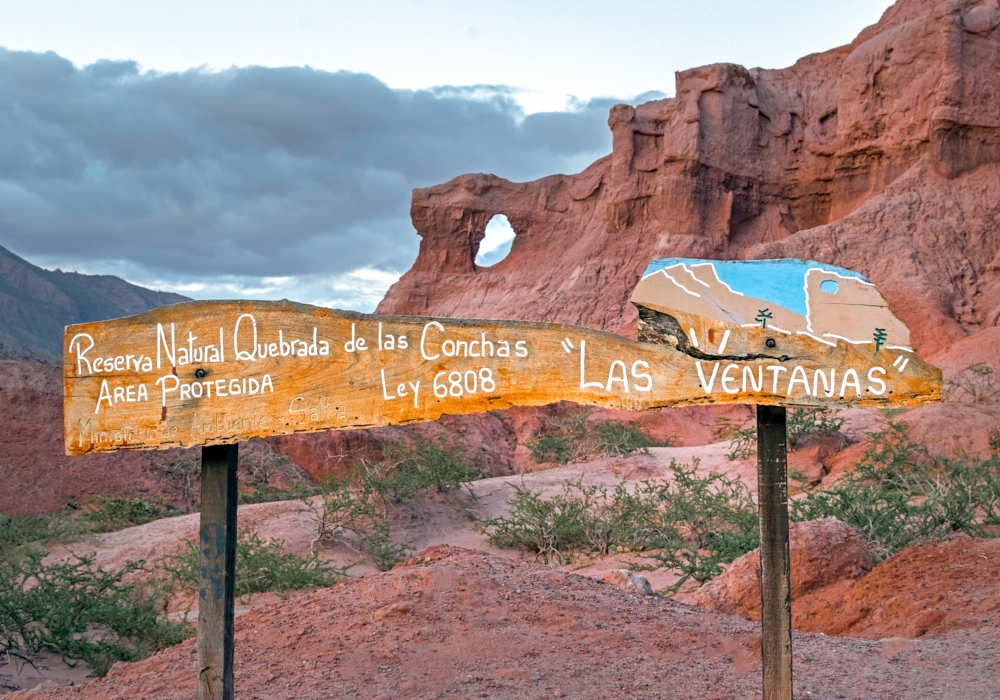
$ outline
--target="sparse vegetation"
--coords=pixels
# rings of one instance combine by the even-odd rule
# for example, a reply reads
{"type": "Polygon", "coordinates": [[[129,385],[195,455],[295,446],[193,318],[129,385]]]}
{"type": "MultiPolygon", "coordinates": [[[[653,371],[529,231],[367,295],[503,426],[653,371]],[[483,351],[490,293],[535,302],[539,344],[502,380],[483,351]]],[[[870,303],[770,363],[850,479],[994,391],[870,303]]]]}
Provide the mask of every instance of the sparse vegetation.
{"type": "Polygon", "coordinates": [[[1000,395],[1000,378],[989,365],[984,362],[979,362],[966,367],[954,377],[945,382],[944,391],[947,398],[957,401],[976,403],[987,402],[1000,395]]]}
{"type": "Polygon", "coordinates": [[[515,486],[515,496],[509,501],[510,515],[485,521],[483,526],[492,544],[502,547],[519,547],[532,551],[545,560],[563,562],[578,554],[605,554],[612,550],[641,551],[662,565],[680,569],[682,576],[674,591],[690,577],[702,582],[721,572],[720,564],[729,562],[757,546],[757,515],[750,493],[740,481],[717,473],[699,477],[696,464],[689,466],[675,462],[671,462],[672,480],[662,482],[644,481],[630,487],[623,481],[610,493],[600,486],[585,486],[582,481],[564,484],[563,493],[548,499],[523,487],[515,486]]]}
{"type": "Polygon", "coordinates": [[[114,662],[137,660],[187,638],[193,632],[189,626],[167,620],[164,614],[164,591],[154,582],[139,582],[133,575],[142,568],[142,563],[132,563],[118,571],[110,572],[95,566],[92,557],[82,557],[71,563],[48,565],[42,564],[43,552],[35,549],[0,558],[0,651],[17,663],[31,663],[43,650],[55,653],[70,665],[83,660],[98,676],[104,675],[114,662]]]}
{"type": "Polygon", "coordinates": [[[412,499],[425,489],[432,488],[439,494],[459,489],[472,481],[483,477],[485,473],[478,469],[471,467],[460,453],[441,439],[437,444],[422,442],[409,446],[398,445],[393,449],[387,451],[387,460],[380,463],[382,469],[372,470],[367,463],[363,463],[359,474],[369,481],[373,489],[399,503],[412,499]]]}
{"type": "Polygon", "coordinates": [[[121,495],[110,497],[99,494],[92,499],[93,509],[85,514],[95,532],[110,532],[147,523],[159,518],[175,516],[181,514],[179,510],[171,508],[162,502],[154,505],[137,498],[127,498],[121,495]]]}
{"type": "Polygon", "coordinates": [[[892,422],[886,429],[871,435],[871,444],[853,471],[846,475],[830,488],[813,491],[790,504],[791,517],[799,521],[834,515],[859,530],[867,539],[874,559],[879,562],[905,547],[959,531],[974,537],[994,537],[1000,534],[1000,457],[981,460],[962,455],[947,459],[933,459],[922,446],[911,441],[903,424],[892,422]]]}
{"type": "MultiPolygon", "coordinates": [[[[332,585],[345,576],[344,571],[320,560],[316,554],[304,558],[284,551],[284,542],[275,538],[264,542],[254,528],[243,528],[238,532],[236,546],[236,567],[235,594],[241,598],[257,593],[274,591],[283,594],[293,590],[310,586],[324,587],[332,585]]],[[[161,565],[169,581],[183,589],[196,590],[200,583],[199,549],[197,544],[186,540],[184,545],[178,553],[165,559],[161,565]]]]}
{"type": "MultiPolygon", "coordinates": [[[[580,554],[602,554],[612,551],[639,551],[660,565],[678,569],[682,576],[673,592],[689,577],[701,583],[718,574],[722,565],[758,546],[757,508],[743,483],[718,473],[699,476],[695,467],[671,463],[672,479],[662,482],[643,481],[630,487],[622,482],[612,492],[580,482],[564,484],[563,493],[547,498],[522,486],[515,486],[515,495],[508,503],[511,514],[482,523],[492,544],[502,547],[521,547],[547,561],[563,563],[580,554]]],[[[866,538],[874,560],[880,561],[905,547],[959,531],[974,537],[1000,536],[1000,456],[980,461],[961,454],[949,459],[933,459],[924,448],[911,441],[903,424],[890,423],[886,430],[873,434],[868,449],[853,471],[828,488],[814,490],[790,502],[790,518],[801,521],[833,516],[853,526],[866,538]]],[[[798,425],[831,427],[836,421],[805,420],[798,425]]],[[[789,477],[802,481],[805,476],[792,472],[789,477]]]]}
{"type": "Polygon", "coordinates": [[[437,444],[421,443],[410,446],[399,445],[387,452],[388,458],[378,461],[361,460],[353,472],[344,479],[329,479],[318,486],[321,498],[309,503],[316,520],[317,534],[313,541],[313,549],[325,543],[340,542],[360,553],[367,553],[380,570],[387,570],[403,559],[413,547],[404,543],[393,543],[390,536],[390,509],[415,498],[430,488],[443,495],[453,492],[482,476],[482,472],[471,467],[459,453],[442,441],[437,444]]]}
{"type": "MultiPolygon", "coordinates": [[[[799,442],[808,435],[818,434],[825,436],[832,436],[838,434],[845,421],[839,416],[837,411],[823,408],[815,409],[795,408],[788,412],[786,429],[789,449],[794,449],[799,442]]],[[[727,456],[729,460],[748,459],[755,455],[757,442],[757,429],[755,424],[744,429],[733,425],[728,419],[720,419],[723,429],[721,438],[730,440],[730,450],[727,456]]]]}
{"type": "Polygon", "coordinates": [[[638,426],[611,420],[589,421],[589,410],[576,410],[565,417],[544,425],[528,443],[533,458],[537,463],[554,462],[561,464],[586,461],[598,456],[623,456],[639,452],[647,452],[650,446],[664,446],[656,443],[638,426]]]}
{"type": "Polygon", "coordinates": [[[318,494],[317,485],[308,482],[301,484],[297,484],[289,488],[283,488],[272,485],[265,481],[257,481],[247,485],[247,489],[241,490],[239,497],[240,504],[254,504],[305,499],[318,494]]]}
{"type": "Polygon", "coordinates": [[[170,517],[181,514],[179,510],[171,508],[162,502],[154,505],[137,498],[128,498],[121,495],[110,497],[99,494],[94,496],[88,509],[64,508],[45,515],[31,516],[0,514],[0,559],[7,558],[24,546],[45,544],[52,541],[68,541],[93,533],[113,532],[128,527],[144,524],[160,517],[170,517]]]}
{"type": "Polygon", "coordinates": [[[328,543],[338,542],[347,546],[359,554],[366,551],[380,570],[387,570],[403,559],[412,547],[402,543],[392,544],[390,537],[390,530],[386,513],[386,502],[382,494],[372,486],[379,481],[371,478],[371,473],[378,470],[379,464],[361,476],[352,479],[330,480],[324,483],[322,497],[309,503],[316,520],[316,535],[313,540],[313,548],[328,543]]]}
{"type": "Polygon", "coordinates": [[[62,509],[51,514],[39,516],[28,516],[0,514],[0,562],[23,554],[23,549],[56,540],[69,539],[91,532],[89,523],[72,515],[68,509],[62,509]]]}

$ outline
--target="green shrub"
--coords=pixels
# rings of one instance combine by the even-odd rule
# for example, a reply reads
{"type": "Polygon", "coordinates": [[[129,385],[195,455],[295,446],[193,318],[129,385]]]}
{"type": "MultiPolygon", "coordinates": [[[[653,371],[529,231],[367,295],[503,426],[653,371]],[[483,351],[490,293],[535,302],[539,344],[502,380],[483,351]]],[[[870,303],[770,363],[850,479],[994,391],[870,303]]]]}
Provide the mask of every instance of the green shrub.
{"type": "Polygon", "coordinates": [[[86,515],[96,532],[110,532],[147,523],[155,519],[159,511],[152,505],[138,498],[129,498],[119,495],[110,497],[99,494],[93,498],[93,503],[97,506],[86,515]]]}
{"type": "Polygon", "coordinates": [[[340,542],[359,553],[368,552],[379,569],[383,571],[390,569],[405,557],[407,552],[413,549],[410,545],[401,543],[393,544],[390,538],[390,528],[386,511],[387,493],[400,494],[385,485],[390,478],[383,474],[387,466],[383,463],[370,464],[362,463],[363,472],[356,473],[354,477],[341,480],[329,479],[321,484],[321,497],[307,504],[314,514],[316,525],[316,535],[313,540],[314,553],[317,544],[340,542]]]}
{"type": "Polygon", "coordinates": [[[907,546],[928,541],[955,531],[961,531],[974,537],[995,537],[1000,521],[1000,457],[980,461],[961,454],[949,459],[933,459],[923,447],[911,441],[903,424],[891,422],[886,429],[872,434],[870,445],[854,469],[830,488],[813,491],[790,504],[791,517],[796,520],[809,520],[832,515],[858,529],[867,539],[874,560],[880,561],[907,546]]]}
{"type": "Polygon", "coordinates": [[[669,590],[674,593],[691,577],[701,584],[722,572],[721,564],[729,562],[759,546],[759,525],[757,509],[749,490],[739,479],[713,472],[704,477],[696,475],[697,461],[689,468],[675,462],[671,464],[674,479],[658,486],[656,497],[663,504],[657,511],[662,522],[663,541],[654,556],[663,566],[680,569],[681,577],[669,590]]]}
{"type": "Polygon", "coordinates": [[[661,482],[643,481],[630,488],[623,480],[611,493],[599,486],[583,486],[582,481],[564,484],[563,493],[548,499],[521,486],[515,486],[515,496],[508,501],[510,515],[484,521],[483,526],[492,545],[503,547],[519,547],[534,552],[544,560],[564,562],[577,553],[605,554],[613,549],[629,551],[642,550],[665,566],[680,569],[681,575],[674,592],[690,577],[702,582],[721,572],[721,563],[727,563],[758,545],[757,512],[749,491],[740,481],[714,472],[704,477],[697,475],[697,462],[691,467],[672,461],[673,479],[661,482]]]}
{"type": "Polygon", "coordinates": [[[551,421],[550,425],[545,425],[527,444],[536,463],[551,462],[562,464],[585,461],[598,456],[624,456],[638,452],[647,452],[650,446],[665,446],[670,443],[656,444],[638,426],[611,420],[599,421],[589,421],[589,409],[572,412],[564,418],[551,421]]]}
{"type": "Polygon", "coordinates": [[[425,489],[432,488],[440,494],[460,488],[484,475],[482,471],[471,467],[461,453],[441,439],[437,444],[421,442],[411,446],[398,445],[388,450],[388,461],[380,463],[382,468],[377,470],[364,469],[367,463],[361,465],[364,473],[380,480],[371,482],[373,488],[398,503],[412,499],[425,489]]]}
{"type": "Polygon", "coordinates": [[[380,570],[389,570],[414,548],[406,543],[393,543],[390,536],[389,508],[416,498],[430,488],[443,495],[452,492],[483,476],[480,470],[472,468],[464,457],[442,439],[437,443],[398,444],[385,450],[387,459],[376,461],[361,460],[353,472],[344,479],[328,479],[317,486],[319,497],[308,504],[315,517],[317,533],[313,541],[314,552],[317,544],[339,542],[360,553],[367,553],[380,570]]]}
{"type": "MultiPolygon", "coordinates": [[[[310,586],[327,587],[339,581],[345,575],[343,570],[320,560],[316,554],[304,558],[284,551],[284,541],[275,539],[264,542],[253,528],[243,528],[238,533],[236,547],[236,565],[235,594],[240,597],[271,591],[284,594],[290,591],[310,586]]],[[[200,586],[200,562],[198,544],[186,540],[184,545],[178,553],[164,560],[163,566],[171,583],[179,585],[182,589],[195,590],[200,586]]]]}
{"type": "Polygon", "coordinates": [[[749,428],[739,429],[733,429],[728,432],[730,443],[727,458],[731,461],[739,459],[748,459],[755,455],[757,442],[757,429],[755,425],[749,428]]]}
{"type": "Polygon", "coordinates": [[[574,446],[569,438],[564,435],[545,435],[531,440],[528,444],[533,458],[536,463],[553,462],[560,464],[566,464],[574,460],[574,446]]]}
{"type": "Polygon", "coordinates": [[[638,452],[647,453],[649,447],[654,444],[645,433],[633,424],[626,424],[616,421],[607,420],[594,423],[594,428],[597,434],[599,452],[605,455],[612,456],[624,456],[638,452]]]}
{"type": "Polygon", "coordinates": [[[823,408],[813,409],[796,408],[788,413],[787,427],[788,441],[793,449],[801,439],[809,435],[817,434],[825,436],[832,436],[838,433],[844,424],[845,420],[839,416],[836,410],[823,408]]]}
{"type": "Polygon", "coordinates": [[[564,493],[547,500],[543,499],[540,494],[514,484],[515,495],[508,503],[510,510],[509,516],[486,520],[482,523],[492,545],[500,547],[520,547],[534,552],[547,561],[564,561],[572,552],[590,546],[587,534],[593,527],[591,510],[593,506],[591,489],[586,489],[580,484],[565,483],[564,493]]]}
{"type": "Polygon", "coordinates": [[[31,551],[19,557],[0,559],[0,650],[9,657],[28,663],[43,650],[58,654],[66,663],[85,662],[98,676],[103,676],[115,661],[134,661],[184,640],[193,632],[187,625],[168,621],[164,615],[163,591],[155,585],[132,580],[142,563],[131,563],[119,571],[109,572],[94,566],[92,557],[82,557],[70,564],[42,565],[43,552],[31,551]]]}
{"type": "Polygon", "coordinates": [[[372,557],[374,563],[380,571],[387,571],[391,569],[399,562],[405,559],[408,552],[414,550],[411,545],[404,543],[393,543],[390,538],[390,528],[388,523],[384,518],[376,517],[370,522],[370,528],[362,533],[362,539],[365,549],[372,557]]]}
{"type": "MultiPolygon", "coordinates": [[[[787,413],[786,432],[789,449],[793,449],[802,438],[814,434],[829,436],[837,435],[845,422],[835,410],[823,408],[815,409],[795,408],[787,413]]],[[[749,459],[755,455],[757,442],[757,425],[746,428],[737,428],[730,423],[729,419],[720,419],[723,426],[722,438],[730,440],[730,450],[727,456],[730,461],[738,459],[749,459]]]]}

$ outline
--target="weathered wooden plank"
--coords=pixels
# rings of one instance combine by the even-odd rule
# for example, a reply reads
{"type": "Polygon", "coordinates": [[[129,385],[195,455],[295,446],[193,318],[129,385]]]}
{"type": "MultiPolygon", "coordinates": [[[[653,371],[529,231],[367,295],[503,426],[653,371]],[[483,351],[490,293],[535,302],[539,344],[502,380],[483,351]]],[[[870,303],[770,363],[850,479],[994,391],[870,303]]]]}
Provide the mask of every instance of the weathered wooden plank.
{"type": "MultiPolygon", "coordinates": [[[[864,286],[861,306],[846,306],[849,315],[869,314],[859,328],[881,322],[890,340],[857,340],[857,331],[825,326],[800,332],[744,319],[764,302],[773,318],[785,318],[777,304],[766,299],[746,301],[742,312],[722,294],[693,296],[656,273],[640,281],[633,299],[640,309],[639,342],[605,333],[559,324],[374,316],[283,302],[220,301],[183,303],[127,318],[68,327],[64,338],[65,442],[67,454],[231,443],[254,437],[334,429],[369,427],[433,420],[441,416],[563,401],[633,410],[692,404],[751,403],[770,405],[912,405],[940,399],[940,372],[903,345],[905,330],[864,286]],[[829,338],[830,328],[848,334],[829,338]]],[[[692,267],[706,277],[705,267],[692,267]]]]}
{"type": "Polygon", "coordinates": [[[199,551],[200,576],[197,657],[198,700],[234,700],[234,606],[237,523],[237,484],[238,444],[202,447],[202,458],[199,551]]]}
{"type": "Polygon", "coordinates": [[[773,406],[757,406],[758,499],[759,503],[761,586],[762,604],[761,622],[762,628],[762,668],[764,700],[792,700],[792,633],[788,503],[787,496],[787,451],[786,408],[773,406]]]}

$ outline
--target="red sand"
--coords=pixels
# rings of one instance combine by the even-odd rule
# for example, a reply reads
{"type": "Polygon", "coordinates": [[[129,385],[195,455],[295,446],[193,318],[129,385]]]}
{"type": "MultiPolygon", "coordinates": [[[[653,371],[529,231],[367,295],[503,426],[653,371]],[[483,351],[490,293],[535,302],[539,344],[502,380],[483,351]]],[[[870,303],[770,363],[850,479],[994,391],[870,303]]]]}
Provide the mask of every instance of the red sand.
{"type": "MultiPolygon", "coordinates": [[[[738,618],[707,612],[658,597],[636,597],[606,584],[530,563],[512,562],[481,553],[441,546],[390,572],[369,576],[251,611],[236,622],[236,697],[259,700],[326,698],[605,698],[751,698],[760,696],[758,625],[738,618]]],[[[1000,639],[1000,630],[990,627],[931,639],[874,641],[795,633],[796,698],[996,698],[993,648],[1000,639]]],[[[11,700],[66,699],[190,699],[194,693],[194,639],[141,662],[115,667],[109,678],[74,687],[45,686],[11,695],[11,700]]]]}

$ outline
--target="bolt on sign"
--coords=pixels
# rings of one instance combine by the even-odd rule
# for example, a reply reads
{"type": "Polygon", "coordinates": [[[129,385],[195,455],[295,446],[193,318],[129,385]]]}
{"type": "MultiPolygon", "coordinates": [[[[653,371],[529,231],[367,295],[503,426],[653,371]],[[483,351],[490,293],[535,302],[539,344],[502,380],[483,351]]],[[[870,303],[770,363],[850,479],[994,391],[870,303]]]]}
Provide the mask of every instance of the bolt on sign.
{"type": "Polygon", "coordinates": [[[72,455],[128,449],[160,449],[230,443],[255,437],[335,429],[362,428],[433,420],[442,416],[564,401],[639,411],[677,405],[744,403],[811,406],[850,405],[911,406],[940,398],[940,372],[913,353],[907,328],[893,316],[876,288],[858,273],[811,262],[789,261],[730,262],[666,259],[652,262],[631,297],[639,311],[638,342],[608,333],[549,323],[379,316],[318,308],[289,302],[197,301],[165,307],[128,318],[69,326],[64,338],[65,448],[72,455]]]}

